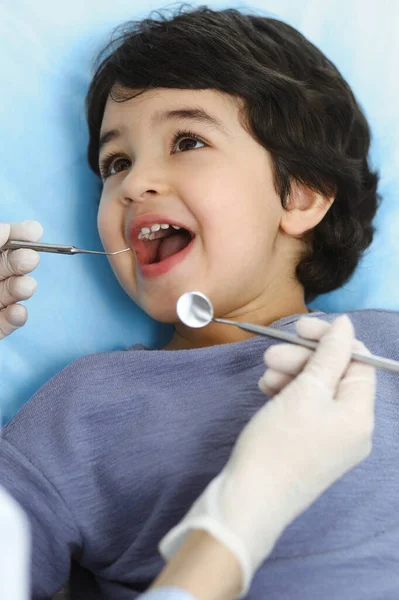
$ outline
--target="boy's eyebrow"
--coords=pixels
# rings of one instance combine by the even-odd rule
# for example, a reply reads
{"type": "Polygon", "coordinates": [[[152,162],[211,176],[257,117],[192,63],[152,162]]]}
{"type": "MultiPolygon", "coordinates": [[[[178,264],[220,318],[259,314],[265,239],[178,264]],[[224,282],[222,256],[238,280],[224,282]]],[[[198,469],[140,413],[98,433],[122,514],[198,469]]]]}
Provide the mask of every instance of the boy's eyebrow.
{"type": "Polygon", "coordinates": [[[191,107],[181,107],[183,108],[166,111],[159,111],[155,112],[151,120],[151,128],[153,129],[157,126],[162,124],[170,120],[180,121],[181,120],[192,120],[200,123],[204,123],[219,130],[223,134],[227,135],[228,131],[220,120],[206,112],[205,110],[199,107],[195,108],[191,107]]]}
{"type": "MultiPolygon", "coordinates": [[[[152,130],[156,127],[170,120],[179,121],[186,120],[190,120],[206,124],[218,130],[226,136],[229,132],[219,119],[209,114],[203,108],[183,108],[165,111],[156,111],[152,117],[150,124],[152,130]]],[[[99,144],[99,152],[101,151],[102,147],[112,141],[121,137],[122,133],[121,129],[113,129],[103,133],[100,137],[99,144]]]]}

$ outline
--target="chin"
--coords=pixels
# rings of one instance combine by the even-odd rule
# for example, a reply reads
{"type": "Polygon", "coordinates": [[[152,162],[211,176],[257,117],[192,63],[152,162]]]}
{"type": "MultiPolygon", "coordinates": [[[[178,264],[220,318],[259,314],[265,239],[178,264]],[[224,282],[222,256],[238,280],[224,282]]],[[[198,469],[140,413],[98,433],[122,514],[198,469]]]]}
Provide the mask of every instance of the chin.
{"type": "Polygon", "coordinates": [[[180,294],[176,295],[176,298],[166,297],[166,294],[159,293],[155,293],[149,297],[147,296],[141,296],[133,298],[134,302],[151,318],[158,322],[166,324],[175,324],[179,321],[176,312],[176,304],[180,294]]]}
{"type": "Polygon", "coordinates": [[[175,304],[169,307],[163,306],[151,306],[153,307],[143,306],[142,308],[151,318],[160,323],[174,325],[178,323],[178,318],[176,312],[176,308],[175,304]]]}

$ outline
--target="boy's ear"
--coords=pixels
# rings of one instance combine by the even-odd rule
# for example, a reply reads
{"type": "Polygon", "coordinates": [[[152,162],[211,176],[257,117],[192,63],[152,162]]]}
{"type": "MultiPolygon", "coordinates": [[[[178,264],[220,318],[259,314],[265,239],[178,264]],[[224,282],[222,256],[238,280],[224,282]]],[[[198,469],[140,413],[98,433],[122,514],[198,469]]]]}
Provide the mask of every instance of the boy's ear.
{"type": "Polygon", "coordinates": [[[280,221],[280,228],[287,234],[291,236],[299,236],[316,226],[323,218],[331,206],[334,200],[334,195],[328,198],[304,185],[296,182],[292,182],[289,196],[280,221]]]}

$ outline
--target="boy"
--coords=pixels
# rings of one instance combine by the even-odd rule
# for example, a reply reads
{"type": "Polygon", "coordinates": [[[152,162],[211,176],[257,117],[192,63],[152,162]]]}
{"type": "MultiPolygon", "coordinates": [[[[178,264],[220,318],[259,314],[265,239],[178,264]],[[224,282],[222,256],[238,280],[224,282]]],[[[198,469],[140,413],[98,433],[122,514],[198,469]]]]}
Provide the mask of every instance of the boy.
{"type": "MultiPolygon", "coordinates": [[[[122,288],[153,318],[175,324],[175,335],[163,350],[153,351],[138,346],[122,351],[94,354],[74,361],[40,390],[4,428],[0,448],[0,481],[28,512],[33,528],[33,598],[49,598],[70,577],[71,598],[125,600],[145,591],[162,567],[156,544],[177,523],[212,478],[221,470],[243,425],[266,400],[256,383],[264,371],[263,354],[273,341],[217,324],[191,331],[176,321],[176,301],[183,292],[197,289],[210,296],[217,316],[275,326],[292,332],[300,315],[308,312],[307,303],[318,295],[340,287],[349,279],[373,236],[372,220],[378,207],[377,178],[367,163],[370,138],[368,125],[351,91],[335,67],[299,33],[282,22],[232,10],[216,11],[202,8],[157,21],[147,19],[130,27],[97,69],[88,94],[89,164],[104,182],[98,213],[98,228],[105,250],[114,251],[130,246],[133,251],[109,258],[122,288]]],[[[391,373],[378,371],[374,444],[372,455],[334,485],[284,532],[268,561],[260,568],[248,595],[248,599],[396,598],[399,587],[398,519],[394,501],[398,492],[398,379],[391,373]]],[[[399,351],[397,312],[366,310],[351,313],[357,336],[374,353],[393,358],[399,351]]],[[[312,312],[330,323],[337,315],[312,312]]]]}

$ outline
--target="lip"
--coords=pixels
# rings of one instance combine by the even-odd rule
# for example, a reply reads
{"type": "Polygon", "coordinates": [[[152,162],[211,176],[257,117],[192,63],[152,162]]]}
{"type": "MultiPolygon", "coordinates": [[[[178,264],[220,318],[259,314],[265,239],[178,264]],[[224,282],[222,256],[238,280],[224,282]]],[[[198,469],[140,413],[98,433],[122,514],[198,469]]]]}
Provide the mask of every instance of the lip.
{"type": "Polygon", "coordinates": [[[151,278],[166,274],[168,272],[183,260],[191,250],[195,239],[195,235],[189,227],[183,223],[170,217],[158,214],[144,214],[133,220],[128,230],[128,234],[132,249],[135,253],[137,267],[141,275],[146,278],[151,278]],[[188,245],[184,249],[159,263],[149,264],[141,264],[137,258],[137,249],[142,242],[138,240],[138,235],[142,227],[146,226],[149,227],[154,224],[163,224],[176,225],[189,231],[192,238],[188,245]]]}

